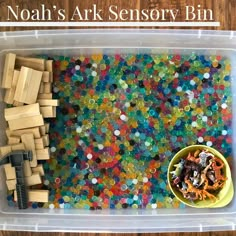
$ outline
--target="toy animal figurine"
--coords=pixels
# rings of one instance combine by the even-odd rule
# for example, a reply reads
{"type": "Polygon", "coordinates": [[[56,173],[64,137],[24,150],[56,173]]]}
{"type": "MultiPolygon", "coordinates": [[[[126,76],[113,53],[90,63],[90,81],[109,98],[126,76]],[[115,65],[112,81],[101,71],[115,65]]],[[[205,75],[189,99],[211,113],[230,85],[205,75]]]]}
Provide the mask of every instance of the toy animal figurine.
{"type": "Polygon", "coordinates": [[[170,172],[171,176],[172,174],[172,179],[176,179],[174,178],[179,177],[184,167],[185,160],[181,159],[179,163],[174,165],[174,166],[176,169],[175,170],[170,172]]]}

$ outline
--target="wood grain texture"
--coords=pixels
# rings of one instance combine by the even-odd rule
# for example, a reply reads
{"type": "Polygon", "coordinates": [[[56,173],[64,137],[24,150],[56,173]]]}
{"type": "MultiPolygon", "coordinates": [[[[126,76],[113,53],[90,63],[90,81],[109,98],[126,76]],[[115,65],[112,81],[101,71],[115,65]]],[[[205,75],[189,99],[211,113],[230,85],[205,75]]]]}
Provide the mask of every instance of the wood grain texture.
{"type": "MultiPolygon", "coordinates": [[[[143,9],[145,8],[150,9],[175,8],[180,9],[181,14],[179,16],[175,21],[183,21],[183,13],[186,5],[193,5],[196,7],[199,3],[205,8],[209,8],[213,10],[215,21],[220,21],[221,25],[220,27],[198,27],[193,29],[206,29],[229,30],[236,30],[236,0],[161,0],[59,0],[39,0],[0,0],[0,21],[4,21],[7,17],[7,5],[19,5],[19,9],[27,8],[31,10],[36,8],[40,8],[40,4],[45,4],[46,7],[51,8],[55,5],[59,8],[64,8],[69,13],[64,21],[69,21],[69,17],[73,12],[75,7],[79,6],[81,10],[90,7],[95,4],[104,11],[104,20],[108,21],[108,14],[106,10],[109,5],[117,5],[121,9],[125,8],[128,9],[143,9]]],[[[112,236],[154,236],[152,235],[161,236],[229,236],[236,235],[236,231],[232,231],[230,232],[220,232],[198,233],[188,233],[148,234],[112,234],[112,236]]],[[[88,234],[84,233],[79,234],[67,233],[41,233],[19,232],[0,231],[0,236],[52,236],[56,235],[63,236],[72,236],[76,235],[81,236],[98,236],[101,234],[92,233],[88,234]]],[[[2,27],[0,31],[30,30],[41,29],[62,29],[58,27],[45,27],[41,28],[29,27],[25,28],[21,27],[2,27]]],[[[56,22],[56,14],[52,13],[52,20],[56,22]]],[[[102,234],[102,236],[107,236],[111,234],[102,234]]],[[[61,28],[67,28],[66,26],[61,28]]]]}

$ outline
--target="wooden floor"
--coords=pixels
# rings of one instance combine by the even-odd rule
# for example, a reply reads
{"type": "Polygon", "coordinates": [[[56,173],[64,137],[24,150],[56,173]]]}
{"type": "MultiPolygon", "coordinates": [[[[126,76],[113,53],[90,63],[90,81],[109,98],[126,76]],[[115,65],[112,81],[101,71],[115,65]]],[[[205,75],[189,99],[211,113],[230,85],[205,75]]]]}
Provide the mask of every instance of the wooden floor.
{"type": "MultiPolygon", "coordinates": [[[[205,8],[213,9],[214,19],[216,21],[220,21],[221,25],[220,27],[204,28],[200,28],[203,29],[232,30],[236,30],[236,0],[165,0],[49,0],[0,0],[0,21],[6,21],[7,17],[7,5],[15,6],[18,5],[20,9],[40,9],[40,4],[45,4],[46,7],[52,9],[54,4],[59,8],[65,8],[68,14],[65,21],[69,21],[72,14],[77,5],[81,9],[89,8],[93,4],[97,4],[97,7],[104,11],[104,21],[108,21],[108,15],[106,12],[109,5],[117,5],[121,9],[125,8],[126,9],[154,9],[175,8],[180,9],[181,14],[175,21],[183,21],[184,9],[186,5],[192,5],[196,7],[199,4],[205,8]]],[[[154,235],[171,236],[223,236],[236,235],[236,231],[234,232],[221,232],[199,233],[179,233],[157,234],[154,235]]],[[[64,236],[76,235],[75,234],[65,233],[41,233],[19,232],[0,232],[0,236],[53,236],[55,235],[64,236]]],[[[36,28],[7,27],[3,28],[0,28],[0,31],[29,30],[35,30],[36,28]]],[[[134,236],[148,236],[154,234],[127,234],[134,236]]],[[[78,234],[82,236],[97,236],[98,234],[90,233],[92,234],[78,234]]],[[[53,12],[52,17],[52,21],[57,21],[56,16],[53,12]]],[[[59,28],[53,27],[43,28],[44,29],[57,29],[59,28]]],[[[110,234],[102,234],[104,236],[106,236],[110,234]]],[[[119,234],[120,236],[125,234],[119,234]]]]}

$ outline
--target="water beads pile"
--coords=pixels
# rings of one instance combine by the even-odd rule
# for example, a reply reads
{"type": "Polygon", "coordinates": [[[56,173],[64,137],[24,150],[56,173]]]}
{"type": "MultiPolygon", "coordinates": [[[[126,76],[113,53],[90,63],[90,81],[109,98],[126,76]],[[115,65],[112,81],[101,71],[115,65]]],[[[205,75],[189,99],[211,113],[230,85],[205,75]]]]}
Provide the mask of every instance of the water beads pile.
{"type": "Polygon", "coordinates": [[[99,55],[72,57],[54,57],[55,63],[55,71],[54,96],[61,101],[55,121],[51,122],[50,137],[51,154],[52,158],[44,164],[45,174],[44,187],[50,190],[49,203],[42,206],[46,208],[81,208],[85,209],[126,208],[179,208],[184,207],[170,192],[167,182],[167,170],[170,160],[177,151],[186,146],[198,143],[212,146],[220,151],[226,157],[231,157],[231,98],[230,61],[220,56],[186,55],[157,55],[139,54],[137,55],[99,55]]]}

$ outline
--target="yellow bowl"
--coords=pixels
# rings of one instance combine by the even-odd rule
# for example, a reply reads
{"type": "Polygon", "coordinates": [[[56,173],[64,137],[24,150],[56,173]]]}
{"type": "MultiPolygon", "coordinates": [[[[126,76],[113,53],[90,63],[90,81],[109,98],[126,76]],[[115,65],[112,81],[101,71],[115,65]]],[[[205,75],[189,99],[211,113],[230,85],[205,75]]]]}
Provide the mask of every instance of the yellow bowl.
{"type": "Polygon", "coordinates": [[[226,160],[221,153],[214,149],[210,147],[202,145],[193,145],[182,149],[174,156],[169,165],[168,170],[168,183],[171,190],[178,200],[187,205],[191,207],[200,208],[210,208],[223,207],[230,203],[233,197],[234,193],[233,183],[232,181],[230,168],[227,161],[226,160]],[[174,170],[176,168],[173,166],[179,162],[181,158],[186,158],[190,151],[192,153],[197,150],[207,150],[223,161],[225,166],[223,169],[223,173],[227,178],[223,187],[216,196],[217,200],[213,202],[213,201],[209,199],[203,200],[198,200],[193,202],[189,200],[184,198],[181,192],[179,192],[177,188],[171,186],[171,176],[170,172],[174,170]]]}

